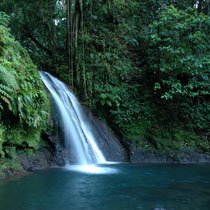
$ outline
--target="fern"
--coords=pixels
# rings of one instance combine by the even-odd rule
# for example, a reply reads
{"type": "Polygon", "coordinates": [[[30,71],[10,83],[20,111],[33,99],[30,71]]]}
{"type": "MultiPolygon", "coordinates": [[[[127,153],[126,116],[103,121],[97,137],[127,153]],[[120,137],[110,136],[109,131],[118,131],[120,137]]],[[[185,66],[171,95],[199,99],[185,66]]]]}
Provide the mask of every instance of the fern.
{"type": "Polygon", "coordinates": [[[12,110],[12,95],[14,92],[18,87],[17,81],[16,80],[13,74],[8,71],[4,66],[0,64],[0,108],[2,111],[3,107],[2,102],[3,102],[8,106],[9,110],[12,110]]]}
{"type": "Polygon", "coordinates": [[[38,127],[45,126],[48,119],[49,107],[48,99],[44,90],[43,84],[37,71],[31,60],[29,55],[25,49],[14,38],[11,34],[8,25],[8,18],[5,14],[0,12],[0,119],[3,112],[9,110],[18,118],[20,124],[26,124],[31,127],[38,127]]]}
{"type": "Polygon", "coordinates": [[[2,12],[0,12],[0,25],[1,25],[5,27],[7,27],[9,24],[9,16],[2,12]]]}
{"type": "Polygon", "coordinates": [[[11,109],[12,111],[12,104],[11,106],[12,99],[11,95],[10,95],[12,91],[12,89],[2,84],[0,84],[0,110],[3,109],[2,103],[1,101],[5,102],[7,105],[10,111],[11,109]]]}
{"type": "Polygon", "coordinates": [[[13,89],[18,89],[18,84],[16,80],[14,75],[7,70],[4,66],[0,64],[0,83],[2,83],[9,87],[13,89]]]}

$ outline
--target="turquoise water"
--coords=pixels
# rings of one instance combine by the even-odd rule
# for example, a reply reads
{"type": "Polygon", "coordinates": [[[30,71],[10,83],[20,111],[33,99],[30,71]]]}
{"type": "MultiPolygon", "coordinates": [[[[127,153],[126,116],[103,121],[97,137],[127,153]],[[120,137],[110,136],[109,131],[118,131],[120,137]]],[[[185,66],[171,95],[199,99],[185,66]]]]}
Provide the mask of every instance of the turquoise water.
{"type": "Polygon", "coordinates": [[[8,181],[0,182],[0,210],[81,210],[129,210],[142,209],[149,210],[155,208],[163,208],[169,210],[175,209],[180,210],[210,210],[210,165],[155,165],[113,164],[115,165],[103,166],[103,172],[96,171],[96,174],[92,173],[83,173],[76,170],[56,169],[37,171],[30,175],[12,179],[8,181]]]}

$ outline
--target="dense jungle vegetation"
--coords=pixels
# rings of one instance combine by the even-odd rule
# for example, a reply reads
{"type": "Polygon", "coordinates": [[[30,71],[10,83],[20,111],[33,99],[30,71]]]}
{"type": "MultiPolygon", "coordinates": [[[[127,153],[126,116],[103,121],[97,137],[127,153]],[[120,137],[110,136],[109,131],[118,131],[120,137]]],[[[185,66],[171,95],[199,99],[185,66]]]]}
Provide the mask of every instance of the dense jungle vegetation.
{"type": "Polygon", "coordinates": [[[49,100],[46,94],[41,80],[38,73],[27,52],[14,38],[10,33],[8,28],[9,18],[6,14],[0,12],[0,170],[9,167],[14,167],[16,164],[18,168],[18,163],[14,162],[17,154],[17,150],[21,149],[29,152],[39,148],[42,143],[40,137],[42,131],[47,129],[49,116],[49,100]]]}
{"type": "Polygon", "coordinates": [[[209,153],[210,149],[209,131],[210,117],[210,106],[209,102],[210,88],[210,7],[209,0],[128,0],[40,0],[34,1],[24,0],[2,0],[0,4],[0,127],[0,157],[10,157],[12,152],[8,150],[16,150],[21,147],[36,149],[40,143],[40,133],[47,128],[49,116],[49,102],[36,68],[47,71],[65,81],[77,95],[82,103],[90,108],[110,125],[127,144],[138,146],[144,149],[155,149],[161,151],[178,151],[189,145],[199,151],[209,153]]]}

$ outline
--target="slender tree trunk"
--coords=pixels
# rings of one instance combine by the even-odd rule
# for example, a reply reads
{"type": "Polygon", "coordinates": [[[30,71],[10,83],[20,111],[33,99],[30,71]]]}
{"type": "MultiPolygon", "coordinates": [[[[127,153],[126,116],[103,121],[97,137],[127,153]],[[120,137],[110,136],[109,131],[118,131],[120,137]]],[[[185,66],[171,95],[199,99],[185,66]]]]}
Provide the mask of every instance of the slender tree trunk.
{"type": "Polygon", "coordinates": [[[83,37],[84,33],[84,24],[83,9],[83,4],[82,0],[81,0],[80,4],[81,14],[81,30],[82,46],[82,56],[83,54],[82,61],[82,69],[83,79],[84,95],[85,99],[88,98],[87,87],[86,75],[85,60],[85,46],[83,37]]]}
{"type": "Polygon", "coordinates": [[[71,81],[71,86],[73,90],[74,86],[74,79],[75,75],[74,74],[74,47],[75,47],[74,43],[75,27],[73,21],[73,13],[72,15],[70,10],[70,33],[69,31],[70,35],[70,65],[71,81]]]}
{"type": "Polygon", "coordinates": [[[50,18],[50,22],[51,28],[50,26],[51,36],[50,34],[51,40],[51,51],[54,52],[56,47],[55,48],[56,39],[55,41],[56,37],[56,30],[54,17],[55,9],[56,5],[54,3],[53,1],[53,3],[50,7],[51,12],[49,13],[51,14],[50,18]]]}
{"type": "Polygon", "coordinates": [[[73,62],[73,49],[72,42],[73,44],[72,39],[73,39],[72,34],[73,33],[72,30],[73,30],[72,21],[71,6],[72,2],[71,0],[67,0],[67,5],[66,3],[67,9],[67,41],[68,57],[68,63],[69,79],[69,85],[70,85],[72,89],[74,85],[73,83],[74,79],[73,62]]]}
{"type": "Polygon", "coordinates": [[[202,12],[202,6],[203,0],[199,0],[198,5],[198,12],[202,12]]]}
{"type": "Polygon", "coordinates": [[[68,58],[68,63],[69,79],[69,85],[71,85],[71,65],[70,61],[71,63],[70,58],[71,55],[70,50],[70,17],[71,19],[70,14],[70,1],[72,0],[67,0],[66,4],[67,14],[67,42],[68,58]]]}

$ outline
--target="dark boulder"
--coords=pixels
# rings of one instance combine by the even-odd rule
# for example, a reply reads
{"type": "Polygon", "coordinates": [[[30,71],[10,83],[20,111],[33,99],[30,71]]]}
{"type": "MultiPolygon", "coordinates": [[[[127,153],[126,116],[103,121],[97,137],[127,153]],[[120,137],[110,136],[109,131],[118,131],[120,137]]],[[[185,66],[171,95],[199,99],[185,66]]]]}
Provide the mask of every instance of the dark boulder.
{"type": "Polygon", "coordinates": [[[19,159],[20,162],[24,170],[28,171],[32,171],[36,169],[41,169],[45,168],[63,166],[65,165],[64,156],[64,151],[61,146],[59,142],[59,139],[55,136],[46,134],[42,134],[42,138],[44,141],[46,146],[41,148],[38,150],[33,152],[33,154],[27,154],[27,152],[23,152],[18,155],[19,159]]]}

